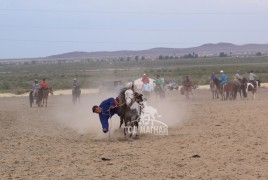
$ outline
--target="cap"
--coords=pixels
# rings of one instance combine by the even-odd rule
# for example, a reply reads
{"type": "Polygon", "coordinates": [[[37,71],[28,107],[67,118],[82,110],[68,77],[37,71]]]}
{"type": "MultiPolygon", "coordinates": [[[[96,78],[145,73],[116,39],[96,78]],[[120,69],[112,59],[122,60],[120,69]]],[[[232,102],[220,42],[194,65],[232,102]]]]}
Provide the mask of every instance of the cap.
{"type": "Polygon", "coordinates": [[[34,81],[37,82],[39,80],[35,79],[34,81]]]}
{"type": "Polygon", "coordinates": [[[145,76],[147,74],[144,73],[143,75],[145,76]]]}
{"type": "Polygon", "coordinates": [[[78,79],[74,78],[73,80],[76,81],[78,79]]]}
{"type": "Polygon", "coordinates": [[[223,73],[223,70],[221,70],[220,73],[223,73]]]}

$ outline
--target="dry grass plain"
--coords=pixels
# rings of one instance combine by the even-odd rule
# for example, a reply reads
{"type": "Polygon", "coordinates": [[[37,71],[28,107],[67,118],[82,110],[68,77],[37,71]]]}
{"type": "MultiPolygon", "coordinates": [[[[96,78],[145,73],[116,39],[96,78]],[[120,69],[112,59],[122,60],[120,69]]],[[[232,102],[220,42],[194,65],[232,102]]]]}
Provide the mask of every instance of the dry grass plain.
{"type": "MultiPolygon", "coordinates": [[[[256,99],[229,101],[213,100],[209,91],[202,89],[194,91],[194,96],[187,100],[176,91],[168,92],[165,101],[152,100],[149,104],[156,107],[162,116],[161,120],[169,125],[169,136],[158,136],[147,134],[141,134],[139,139],[128,141],[123,139],[123,133],[117,131],[111,134],[111,142],[107,136],[102,134],[98,116],[91,113],[91,106],[100,103],[103,99],[114,95],[101,95],[94,94],[82,95],[81,104],[72,105],[70,95],[49,96],[48,107],[39,108],[35,107],[29,108],[28,97],[0,97],[0,179],[140,179],[264,179],[268,179],[268,118],[268,89],[260,88],[257,93],[256,99]],[[110,161],[103,161],[102,158],[108,158],[110,161]]],[[[113,129],[118,128],[118,117],[113,117],[111,125],[113,129]]]]}

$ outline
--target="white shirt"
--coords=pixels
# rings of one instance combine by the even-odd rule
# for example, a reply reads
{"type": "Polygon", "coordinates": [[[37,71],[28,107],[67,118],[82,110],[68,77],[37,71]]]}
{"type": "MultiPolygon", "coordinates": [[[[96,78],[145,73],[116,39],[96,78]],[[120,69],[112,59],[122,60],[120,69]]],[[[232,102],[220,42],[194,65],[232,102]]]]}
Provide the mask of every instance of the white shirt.
{"type": "Polygon", "coordinates": [[[253,80],[254,82],[256,75],[253,73],[249,73],[249,80],[253,80]]]}

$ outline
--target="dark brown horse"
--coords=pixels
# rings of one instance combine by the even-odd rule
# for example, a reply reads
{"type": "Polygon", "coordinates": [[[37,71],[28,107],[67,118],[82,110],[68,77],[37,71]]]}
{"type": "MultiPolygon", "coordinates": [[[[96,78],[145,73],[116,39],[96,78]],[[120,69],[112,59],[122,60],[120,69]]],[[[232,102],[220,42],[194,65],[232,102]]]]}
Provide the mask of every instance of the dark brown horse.
{"type": "Polygon", "coordinates": [[[188,86],[185,86],[181,87],[180,91],[181,93],[181,95],[185,95],[188,100],[190,97],[190,95],[194,95],[193,94],[192,90],[195,89],[199,88],[198,87],[198,84],[196,82],[192,81],[191,80],[188,86]]]}
{"type": "Polygon", "coordinates": [[[53,89],[49,87],[46,88],[42,88],[40,89],[43,95],[42,98],[42,103],[44,107],[44,103],[47,108],[47,103],[49,92],[52,96],[53,94],[53,89]]]}
{"type": "Polygon", "coordinates": [[[32,107],[33,102],[34,104],[34,100],[35,100],[38,107],[40,107],[42,102],[43,94],[40,89],[36,89],[34,94],[34,91],[31,91],[29,94],[30,107],[32,107]]]}

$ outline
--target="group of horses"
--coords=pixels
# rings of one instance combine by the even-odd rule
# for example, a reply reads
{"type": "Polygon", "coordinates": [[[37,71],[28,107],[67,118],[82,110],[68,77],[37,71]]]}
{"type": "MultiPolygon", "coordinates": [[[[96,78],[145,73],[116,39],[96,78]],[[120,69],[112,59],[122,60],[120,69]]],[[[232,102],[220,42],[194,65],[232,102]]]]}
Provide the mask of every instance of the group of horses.
{"type": "Polygon", "coordinates": [[[29,98],[30,106],[31,108],[34,102],[35,101],[38,107],[41,107],[45,105],[47,108],[47,103],[49,92],[52,96],[53,94],[53,89],[49,87],[45,88],[39,88],[34,91],[31,91],[29,94],[29,98]]]}
{"type": "Polygon", "coordinates": [[[256,88],[252,82],[250,82],[245,78],[238,82],[228,82],[224,85],[222,86],[219,79],[215,78],[210,84],[210,88],[212,93],[212,98],[219,98],[219,94],[220,95],[222,100],[228,100],[226,99],[235,100],[237,97],[238,92],[239,94],[241,99],[247,98],[248,97],[248,93],[251,92],[252,94],[253,99],[255,99],[255,93],[257,89],[257,85],[259,88],[260,86],[261,81],[259,80],[256,81],[256,88]]]}

